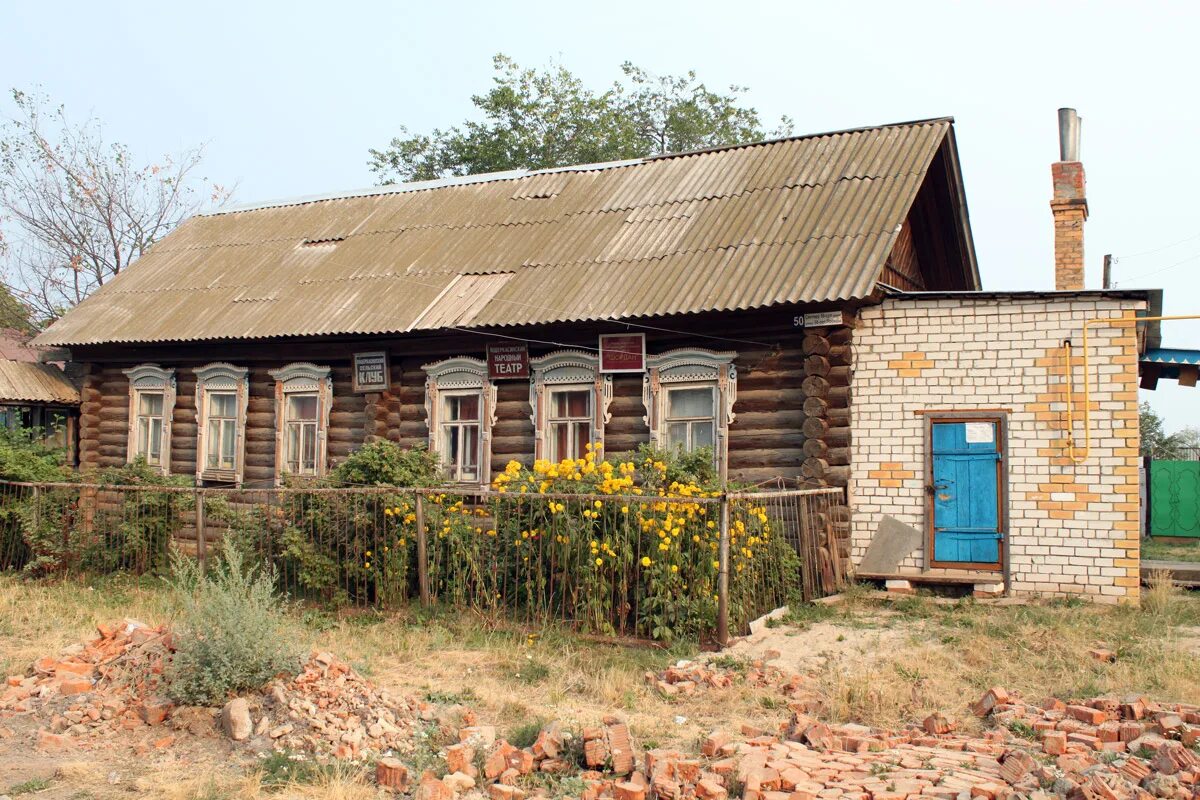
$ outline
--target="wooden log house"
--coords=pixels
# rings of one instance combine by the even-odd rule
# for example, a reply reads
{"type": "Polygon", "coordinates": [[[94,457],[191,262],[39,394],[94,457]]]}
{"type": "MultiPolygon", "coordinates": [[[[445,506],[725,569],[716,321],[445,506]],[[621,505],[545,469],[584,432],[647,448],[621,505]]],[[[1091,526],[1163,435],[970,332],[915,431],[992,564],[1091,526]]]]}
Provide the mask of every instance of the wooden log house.
{"type": "Polygon", "coordinates": [[[950,119],[939,119],[611,164],[481,176],[223,210],[189,220],[130,269],[41,335],[40,343],[66,347],[85,368],[80,424],[80,459],[83,469],[119,464],[139,453],[171,474],[192,475],[203,485],[271,486],[288,473],[321,474],[372,436],[433,447],[455,482],[482,484],[508,461],[573,455],[590,439],[610,453],[633,451],[641,443],[716,448],[719,468],[732,481],[846,485],[849,479],[853,309],[878,300],[885,288],[967,290],[978,284],[950,119]],[[617,334],[644,340],[645,356],[628,371],[607,372],[599,365],[601,337],[617,334]],[[488,344],[524,344],[531,366],[521,379],[490,380],[486,373],[488,344]],[[363,388],[355,381],[355,356],[377,353],[387,382],[363,388]],[[546,371],[540,364],[574,351],[575,366],[546,371]],[[587,430],[558,442],[572,413],[587,430]],[[437,376],[439,363],[458,370],[437,376]]]}
{"type": "MultiPolygon", "coordinates": [[[[448,483],[482,487],[510,460],[577,458],[589,442],[615,455],[649,442],[668,448],[712,447],[720,473],[734,483],[846,487],[853,517],[844,547],[883,581],[957,572],[978,587],[1129,598],[1127,511],[1123,438],[1136,436],[1136,390],[1097,384],[1098,410],[1079,425],[1077,374],[1062,369],[1064,346],[1086,324],[1125,319],[1156,301],[1146,292],[1085,292],[1082,285],[1082,165],[1056,164],[1054,220],[1073,263],[1056,271],[1080,278],[1052,293],[982,293],[951,119],[942,118],[604,164],[472,176],[223,209],[190,219],[39,337],[38,344],[67,348],[83,372],[78,458],[85,471],[143,457],[166,473],[192,476],[199,486],[271,487],[290,474],[318,476],[377,436],[406,445],[426,444],[439,456],[448,483]],[[913,537],[882,570],[871,550],[876,540],[901,541],[913,537]],[[1095,567],[1082,572],[1044,552],[1091,552],[1095,567]],[[973,464],[957,491],[947,490],[946,465],[973,464]],[[1096,458],[1079,457],[1079,442],[1094,440],[1096,458]]],[[[1136,381],[1137,351],[1145,339],[1116,331],[1092,355],[1110,381],[1136,381]]]]}

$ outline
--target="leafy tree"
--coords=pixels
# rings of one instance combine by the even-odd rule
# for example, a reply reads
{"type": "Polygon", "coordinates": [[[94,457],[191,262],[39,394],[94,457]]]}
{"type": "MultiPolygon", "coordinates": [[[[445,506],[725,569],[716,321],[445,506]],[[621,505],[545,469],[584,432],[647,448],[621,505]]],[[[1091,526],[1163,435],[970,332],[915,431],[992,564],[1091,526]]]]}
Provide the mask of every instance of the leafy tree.
{"type": "Polygon", "coordinates": [[[502,53],[494,57],[495,85],[485,94],[471,97],[483,118],[426,134],[413,134],[406,128],[382,150],[371,149],[369,165],[382,184],[518,169],[535,169],[634,158],[659,153],[684,151],[754,141],[792,133],[792,121],[785,116],[774,131],[764,131],[758,112],[740,101],[746,87],[730,86],[727,93],[711,91],[692,70],[680,76],[657,76],[626,61],[621,67],[625,79],[604,90],[592,90],[560,63],[541,70],[522,67],[502,53]]]}
{"type": "Polygon", "coordinates": [[[92,117],[79,124],[71,122],[62,106],[52,106],[48,98],[13,89],[12,98],[15,114],[0,127],[0,259],[8,286],[41,323],[52,321],[121,271],[181,221],[196,212],[205,200],[220,201],[228,195],[222,188],[195,177],[203,152],[199,147],[147,164],[139,163],[126,146],[106,141],[99,121],[92,117]]]}
{"type": "Polygon", "coordinates": [[[1141,442],[1141,455],[1166,460],[1181,458],[1181,450],[1190,443],[1188,436],[1182,432],[1171,434],[1165,433],[1163,420],[1151,407],[1149,403],[1144,402],[1139,405],[1139,422],[1141,442]]]}

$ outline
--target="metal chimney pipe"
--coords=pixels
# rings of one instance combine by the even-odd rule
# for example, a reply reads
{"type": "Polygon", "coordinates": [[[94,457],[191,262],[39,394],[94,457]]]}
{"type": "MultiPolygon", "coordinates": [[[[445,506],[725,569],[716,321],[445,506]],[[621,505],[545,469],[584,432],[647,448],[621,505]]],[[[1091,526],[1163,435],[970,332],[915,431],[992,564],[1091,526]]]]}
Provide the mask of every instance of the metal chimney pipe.
{"type": "Polygon", "coordinates": [[[1080,143],[1081,119],[1074,108],[1059,108],[1058,113],[1060,148],[1060,161],[1067,162],[1076,162],[1080,160],[1080,143]]]}

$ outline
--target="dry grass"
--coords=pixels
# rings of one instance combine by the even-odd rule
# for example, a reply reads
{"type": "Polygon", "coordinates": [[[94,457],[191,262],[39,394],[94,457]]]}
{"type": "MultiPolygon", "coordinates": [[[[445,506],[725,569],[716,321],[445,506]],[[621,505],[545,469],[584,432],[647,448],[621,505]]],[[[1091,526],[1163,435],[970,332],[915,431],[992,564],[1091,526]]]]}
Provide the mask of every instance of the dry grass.
{"type": "Polygon", "coordinates": [[[946,604],[919,597],[895,602],[867,602],[820,612],[821,617],[850,631],[863,626],[900,627],[908,639],[884,660],[866,664],[851,660],[828,662],[817,678],[832,718],[885,726],[916,720],[936,709],[963,719],[967,706],[991,686],[1000,685],[1038,699],[1052,695],[1066,698],[1143,693],[1165,701],[1200,702],[1200,596],[1186,595],[1166,581],[1159,580],[1143,595],[1143,608],[1098,606],[1064,601],[1002,606],[965,601],[946,604]],[[1108,665],[1092,658],[1087,651],[1100,645],[1117,652],[1117,662],[1108,665]]]}
{"type": "MultiPolygon", "coordinates": [[[[816,622],[836,628],[833,636],[870,642],[880,628],[891,629],[884,652],[865,659],[848,647],[813,672],[814,683],[825,696],[828,718],[888,726],[916,720],[938,709],[970,725],[978,725],[965,710],[989,686],[999,684],[1032,697],[1143,693],[1165,700],[1200,702],[1200,596],[1183,594],[1166,580],[1155,580],[1144,594],[1142,609],[1058,602],[1003,606],[963,601],[949,604],[919,597],[884,603],[855,590],[845,606],[799,608],[780,631],[801,654],[812,655],[816,622]],[[1101,644],[1119,654],[1114,664],[1095,662],[1086,651],[1101,644]]],[[[604,644],[554,629],[537,631],[457,613],[413,610],[392,615],[295,610],[295,620],[312,648],[333,650],[381,686],[443,704],[462,702],[507,735],[532,721],[556,719],[578,727],[613,712],[624,714],[643,744],[691,749],[713,727],[736,731],[745,722],[771,731],[788,717],[785,699],[774,690],[739,685],[683,698],[664,698],[645,684],[643,673],[696,654],[685,646],[672,650],[604,644]]],[[[152,624],[171,618],[165,587],[155,580],[31,582],[0,575],[0,672],[19,672],[32,659],[89,636],[96,622],[131,616],[152,624]]],[[[265,787],[261,776],[224,763],[200,770],[169,762],[121,767],[137,777],[109,787],[103,779],[111,763],[82,764],[61,772],[56,784],[88,791],[93,797],[128,796],[131,786],[144,796],[176,800],[204,800],[208,798],[313,797],[355,798],[373,796],[373,787],[356,772],[320,773],[314,782],[265,787]]]]}

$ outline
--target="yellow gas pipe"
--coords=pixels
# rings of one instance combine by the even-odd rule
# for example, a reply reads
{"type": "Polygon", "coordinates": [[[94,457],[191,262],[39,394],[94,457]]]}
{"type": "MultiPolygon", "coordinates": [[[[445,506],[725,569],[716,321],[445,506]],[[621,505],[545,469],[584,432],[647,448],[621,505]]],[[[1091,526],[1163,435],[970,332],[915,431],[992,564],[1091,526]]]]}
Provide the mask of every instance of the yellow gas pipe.
{"type": "Polygon", "coordinates": [[[1073,372],[1071,361],[1071,340],[1065,340],[1063,347],[1066,360],[1066,383],[1068,423],[1067,440],[1069,457],[1075,464],[1082,463],[1090,458],[1091,432],[1090,397],[1090,365],[1088,341],[1090,326],[1130,327],[1147,322],[1153,322],[1200,319],[1200,315],[1175,315],[1173,316],[1105,318],[1090,319],[1084,322],[1082,337],[1084,381],[1084,447],[1082,456],[1076,454],[1073,425],[1073,408],[1072,404],[1073,372]]]}

